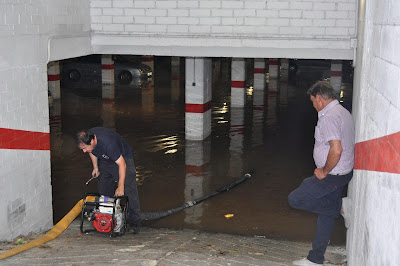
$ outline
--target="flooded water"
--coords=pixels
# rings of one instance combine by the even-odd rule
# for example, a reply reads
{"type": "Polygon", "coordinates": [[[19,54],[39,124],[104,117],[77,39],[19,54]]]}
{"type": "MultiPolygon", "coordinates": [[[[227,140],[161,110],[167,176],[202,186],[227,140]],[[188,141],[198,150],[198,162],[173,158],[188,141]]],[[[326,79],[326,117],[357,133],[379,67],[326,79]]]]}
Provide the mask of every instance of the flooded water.
{"type": "MultiPolygon", "coordinates": [[[[85,191],[96,192],[96,180],[85,189],[85,183],[91,176],[92,166],[88,155],[83,153],[75,146],[74,135],[78,130],[101,126],[114,129],[127,140],[133,149],[137,173],[139,195],[143,212],[155,212],[180,206],[187,201],[207,195],[241,177],[248,172],[254,172],[253,177],[240,185],[200,204],[165,218],[145,222],[143,226],[194,229],[207,231],[260,236],[293,240],[311,241],[316,229],[316,215],[292,209],[287,202],[287,195],[300,184],[303,179],[313,174],[314,164],[312,156],[314,128],[317,120],[317,114],[306,94],[307,87],[322,76],[321,72],[316,71],[311,75],[298,76],[291,79],[270,80],[265,90],[253,89],[252,73],[248,73],[246,106],[242,108],[230,108],[230,64],[228,60],[214,60],[212,114],[212,134],[205,141],[187,141],[184,137],[185,127],[184,60],[179,68],[171,68],[170,58],[155,57],[154,79],[147,83],[124,86],[105,86],[89,84],[74,88],[61,88],[62,99],[54,101],[51,110],[51,152],[54,222],[60,220],[82,197],[85,191]],[[225,214],[233,214],[232,218],[226,219],[225,214]]],[[[345,244],[345,228],[341,217],[336,222],[331,243],[345,244]]],[[[343,77],[343,104],[351,109],[351,79],[343,77]]]]}

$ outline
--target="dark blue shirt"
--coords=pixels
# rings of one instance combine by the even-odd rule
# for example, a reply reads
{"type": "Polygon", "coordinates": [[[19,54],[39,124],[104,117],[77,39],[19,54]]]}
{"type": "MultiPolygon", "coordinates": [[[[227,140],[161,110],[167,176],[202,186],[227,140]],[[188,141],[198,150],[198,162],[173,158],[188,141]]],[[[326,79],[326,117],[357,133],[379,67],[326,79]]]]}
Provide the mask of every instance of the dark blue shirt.
{"type": "Polygon", "coordinates": [[[88,130],[96,135],[97,140],[97,144],[95,148],[91,153],[95,156],[100,160],[107,162],[115,162],[121,155],[125,158],[132,158],[132,150],[128,143],[119,134],[112,130],[107,128],[100,127],[96,127],[88,130]]]}

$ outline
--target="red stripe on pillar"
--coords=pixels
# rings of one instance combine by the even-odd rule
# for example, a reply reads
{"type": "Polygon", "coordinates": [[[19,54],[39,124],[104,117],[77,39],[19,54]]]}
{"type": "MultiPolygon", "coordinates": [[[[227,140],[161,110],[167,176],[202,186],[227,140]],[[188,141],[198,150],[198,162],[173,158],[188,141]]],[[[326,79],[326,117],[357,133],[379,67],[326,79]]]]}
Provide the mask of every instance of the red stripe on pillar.
{"type": "Polygon", "coordinates": [[[341,77],[342,75],[342,71],[331,71],[331,77],[336,76],[337,77],[341,77]]]}
{"type": "Polygon", "coordinates": [[[48,133],[38,132],[19,130],[0,128],[0,149],[12,149],[35,150],[50,150],[50,134],[48,133]]]}
{"type": "Polygon", "coordinates": [[[154,61],[154,57],[152,56],[150,57],[142,57],[141,60],[143,62],[150,62],[154,61]]]}
{"type": "Polygon", "coordinates": [[[396,173],[400,173],[400,132],[382,137],[362,142],[357,143],[355,146],[355,162],[354,169],[361,170],[365,170],[383,172],[396,173]]]}
{"type": "Polygon", "coordinates": [[[207,163],[200,166],[192,165],[186,165],[186,173],[193,174],[195,176],[203,176],[204,172],[206,172],[209,170],[209,166],[208,163],[207,163]]]}
{"type": "Polygon", "coordinates": [[[265,72],[265,68],[254,68],[254,73],[260,74],[264,74],[265,72]]]}
{"type": "Polygon", "coordinates": [[[231,87],[234,88],[244,88],[245,86],[245,82],[243,81],[231,81],[231,87]]]}
{"type": "Polygon", "coordinates": [[[102,64],[102,69],[106,70],[110,70],[114,69],[114,64],[102,64]]]}
{"type": "Polygon", "coordinates": [[[103,98],[102,101],[104,103],[115,103],[115,99],[109,98],[103,98]]]}
{"type": "Polygon", "coordinates": [[[185,111],[189,113],[203,113],[211,109],[211,101],[208,102],[203,104],[192,104],[186,103],[186,106],[185,111]]]}
{"type": "Polygon", "coordinates": [[[60,79],[60,74],[57,74],[53,75],[48,75],[48,81],[59,81],[60,79]]]}
{"type": "Polygon", "coordinates": [[[269,65],[278,65],[278,61],[276,60],[273,61],[269,60],[269,65]]]}

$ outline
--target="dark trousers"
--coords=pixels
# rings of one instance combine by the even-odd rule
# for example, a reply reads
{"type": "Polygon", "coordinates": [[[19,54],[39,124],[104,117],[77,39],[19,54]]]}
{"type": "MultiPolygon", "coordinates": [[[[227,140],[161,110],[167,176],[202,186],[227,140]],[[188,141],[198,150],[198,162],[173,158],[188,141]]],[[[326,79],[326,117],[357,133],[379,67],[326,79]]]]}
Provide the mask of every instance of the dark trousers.
{"type": "MultiPolygon", "coordinates": [[[[124,195],[128,197],[129,207],[128,212],[129,214],[127,223],[133,226],[140,226],[141,221],[140,214],[140,207],[138,193],[137,189],[136,174],[135,166],[132,158],[125,158],[126,166],[127,166],[125,179],[124,190],[124,195]]],[[[102,195],[114,197],[115,189],[115,182],[118,182],[119,178],[119,166],[115,163],[108,163],[103,161],[99,161],[99,170],[100,172],[98,186],[98,192],[102,195]]]]}
{"type": "Polygon", "coordinates": [[[340,214],[342,203],[341,195],[344,186],[352,179],[353,171],[346,175],[327,175],[324,179],[320,180],[314,175],[303,180],[302,184],[299,187],[289,194],[288,199],[290,206],[294,208],[315,213],[318,214],[317,229],[312,245],[312,249],[309,253],[307,257],[311,262],[322,264],[324,260],[324,256],[334,225],[334,221],[340,214]]]}

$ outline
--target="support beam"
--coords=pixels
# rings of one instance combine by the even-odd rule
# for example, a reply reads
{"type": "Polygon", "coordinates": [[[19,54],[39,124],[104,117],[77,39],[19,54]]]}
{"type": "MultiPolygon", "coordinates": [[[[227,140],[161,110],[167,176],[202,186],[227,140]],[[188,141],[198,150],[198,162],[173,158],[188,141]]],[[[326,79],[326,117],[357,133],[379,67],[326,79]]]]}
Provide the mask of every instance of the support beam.
{"type": "Polygon", "coordinates": [[[212,90],[211,86],[212,72],[211,58],[186,58],[186,67],[185,100],[186,104],[185,123],[185,137],[189,140],[202,140],[208,137],[211,133],[211,108],[212,90]]]}

